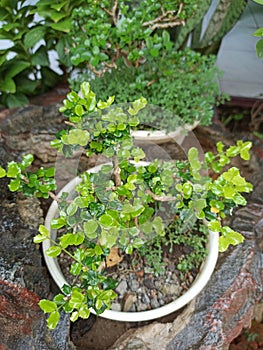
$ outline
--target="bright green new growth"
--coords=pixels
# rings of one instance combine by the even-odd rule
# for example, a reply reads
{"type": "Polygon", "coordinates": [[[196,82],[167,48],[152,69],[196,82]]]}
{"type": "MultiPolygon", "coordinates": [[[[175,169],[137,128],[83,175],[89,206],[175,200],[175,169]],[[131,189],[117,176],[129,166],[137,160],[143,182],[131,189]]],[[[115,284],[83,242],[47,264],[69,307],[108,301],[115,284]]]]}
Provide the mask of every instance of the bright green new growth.
{"type": "MultiPolygon", "coordinates": [[[[185,242],[185,237],[196,250],[179,263],[178,269],[183,273],[206,254],[203,243],[195,237],[193,229],[205,230],[204,225],[212,231],[220,233],[219,244],[220,251],[225,251],[229,245],[237,245],[243,241],[243,236],[223,224],[223,219],[231,214],[235,207],[246,204],[246,200],[241,193],[252,191],[252,185],[245,180],[236,167],[229,167],[231,158],[238,156],[248,161],[251,142],[238,141],[235,145],[226,148],[221,141],[217,143],[217,153],[207,152],[204,161],[200,160],[197,148],[189,148],[187,160],[167,161],[154,160],[150,163],[140,163],[145,157],[143,150],[133,145],[131,130],[139,124],[140,114],[146,107],[146,100],[141,98],[123,107],[113,104],[115,98],[111,97],[105,102],[98,100],[88,83],[82,83],[80,94],[70,92],[60,109],[68,118],[68,128],[58,133],[51,145],[69,157],[77,150],[82,150],[86,155],[101,154],[109,158],[109,163],[103,165],[97,173],[81,173],[82,182],[76,187],[76,196],[70,200],[65,192],[58,200],[59,216],[51,222],[52,229],[63,231],[56,241],[52,240],[46,226],[40,225],[38,234],[34,239],[34,243],[40,243],[47,239],[51,239],[52,245],[45,253],[56,259],[62,252],[69,255],[73,261],[69,272],[76,277],[77,282],[71,286],[65,285],[53,301],[42,300],[39,305],[44,312],[49,314],[48,327],[53,330],[59,321],[60,310],[71,314],[71,321],[89,317],[89,309],[93,308],[98,314],[109,308],[116,295],[114,291],[118,282],[107,277],[103,267],[112,247],[119,247],[127,254],[131,254],[135,249],[148,256],[149,263],[161,273],[160,255],[161,243],[171,245],[185,242]],[[153,252],[149,247],[157,248],[153,252]]],[[[9,186],[11,191],[21,191],[27,195],[41,197],[54,196],[51,191],[55,190],[54,169],[40,169],[33,173],[28,170],[33,161],[33,155],[25,155],[21,163],[9,162],[6,169],[0,167],[0,177],[7,177],[11,179],[9,186]]]]}

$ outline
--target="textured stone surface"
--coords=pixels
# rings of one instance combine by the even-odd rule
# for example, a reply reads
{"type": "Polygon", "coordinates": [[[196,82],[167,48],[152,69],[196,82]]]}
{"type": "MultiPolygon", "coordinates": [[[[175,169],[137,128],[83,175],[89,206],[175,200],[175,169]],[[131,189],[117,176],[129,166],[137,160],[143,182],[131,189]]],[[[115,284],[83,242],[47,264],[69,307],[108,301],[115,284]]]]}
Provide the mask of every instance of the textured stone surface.
{"type": "MultiPolygon", "coordinates": [[[[43,213],[38,200],[25,198],[20,195],[10,193],[7,188],[6,179],[0,179],[0,238],[1,242],[0,249],[0,350],[27,350],[31,349],[48,350],[71,350],[76,349],[69,338],[69,329],[70,325],[68,316],[63,315],[56,331],[48,331],[46,325],[46,317],[40,309],[38,303],[41,298],[46,298],[52,295],[52,291],[49,276],[43,262],[42,254],[38,245],[34,244],[32,240],[37,231],[39,224],[43,222],[43,213]]],[[[35,133],[44,124],[45,114],[40,107],[29,107],[17,112],[12,117],[0,124],[0,164],[4,164],[10,159],[19,157],[20,152],[31,150],[36,156],[41,147],[41,140],[38,147],[29,147],[25,145],[32,145],[30,137],[30,129],[35,128],[35,133]],[[13,144],[9,142],[15,134],[21,141],[13,144]]],[[[59,123],[55,118],[51,124],[59,123]]],[[[55,116],[50,113],[51,120],[55,116]]]]}

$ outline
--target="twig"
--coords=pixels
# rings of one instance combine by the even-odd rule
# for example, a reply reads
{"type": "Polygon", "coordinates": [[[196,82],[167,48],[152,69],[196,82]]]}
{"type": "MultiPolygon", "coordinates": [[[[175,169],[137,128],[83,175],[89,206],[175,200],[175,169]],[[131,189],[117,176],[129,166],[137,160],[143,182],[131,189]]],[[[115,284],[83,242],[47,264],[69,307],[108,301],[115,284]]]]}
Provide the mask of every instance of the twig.
{"type": "Polygon", "coordinates": [[[155,194],[151,191],[149,190],[144,191],[151,196],[154,200],[162,202],[172,201],[176,200],[176,197],[172,196],[159,196],[155,194]]]}
{"type": "Polygon", "coordinates": [[[175,10],[170,10],[166,12],[165,12],[162,7],[162,15],[150,21],[145,22],[141,25],[145,27],[150,27],[153,32],[155,29],[173,27],[179,25],[184,25],[186,21],[178,19],[183,7],[183,3],[181,3],[177,12],[177,14],[175,10]],[[169,17],[170,15],[175,16],[173,17],[169,17]]]}

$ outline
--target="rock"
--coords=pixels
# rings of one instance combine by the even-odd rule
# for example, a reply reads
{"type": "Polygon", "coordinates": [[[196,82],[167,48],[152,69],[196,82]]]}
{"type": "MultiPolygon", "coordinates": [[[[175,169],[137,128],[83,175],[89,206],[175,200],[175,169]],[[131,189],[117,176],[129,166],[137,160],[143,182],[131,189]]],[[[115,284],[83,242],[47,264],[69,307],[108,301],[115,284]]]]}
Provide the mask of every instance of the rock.
{"type": "Polygon", "coordinates": [[[132,292],[136,292],[139,288],[140,286],[139,282],[135,279],[132,279],[129,283],[129,288],[132,292]]]}
{"type": "MultiPolygon", "coordinates": [[[[44,263],[40,246],[33,243],[33,238],[37,233],[39,224],[43,223],[43,211],[38,200],[21,196],[9,192],[6,179],[0,179],[0,198],[1,202],[0,209],[0,296],[0,349],[17,350],[39,349],[44,350],[72,350],[76,348],[70,340],[70,325],[69,316],[63,314],[57,328],[53,331],[48,330],[46,324],[46,317],[37,304],[41,298],[49,298],[53,292],[47,271],[44,263]]],[[[35,106],[30,106],[18,110],[0,124],[0,130],[3,137],[0,141],[0,165],[5,164],[12,159],[19,159],[21,154],[29,151],[38,156],[38,159],[47,160],[51,159],[50,154],[44,146],[50,141],[51,137],[45,127],[59,129],[61,125],[62,116],[55,113],[55,108],[43,108],[35,106]],[[34,128],[34,135],[30,132],[34,128]]]]}
{"type": "Polygon", "coordinates": [[[151,299],[150,304],[153,309],[160,307],[160,305],[158,301],[157,297],[153,297],[155,298],[151,299]]]}
{"type": "Polygon", "coordinates": [[[164,285],[161,290],[162,294],[172,296],[176,296],[180,294],[181,290],[181,289],[180,285],[174,284],[167,284],[169,283],[165,284],[164,285]]]}
{"type": "Polygon", "coordinates": [[[147,305],[143,303],[140,301],[138,301],[137,306],[137,311],[143,311],[147,310],[147,305]]]}
{"type": "Polygon", "coordinates": [[[119,297],[123,297],[127,291],[128,285],[126,281],[127,280],[122,280],[116,288],[116,290],[115,288],[116,292],[121,296],[119,297]]]}
{"type": "Polygon", "coordinates": [[[143,282],[145,286],[149,289],[154,289],[155,287],[154,280],[151,278],[145,278],[143,282]]]}
{"type": "Polygon", "coordinates": [[[111,310],[116,311],[121,311],[121,304],[117,303],[118,302],[113,302],[111,305],[111,310]]]}
{"type": "Polygon", "coordinates": [[[136,311],[134,303],[136,302],[136,296],[128,292],[129,293],[126,293],[124,297],[122,310],[125,312],[134,312],[136,311]]]}

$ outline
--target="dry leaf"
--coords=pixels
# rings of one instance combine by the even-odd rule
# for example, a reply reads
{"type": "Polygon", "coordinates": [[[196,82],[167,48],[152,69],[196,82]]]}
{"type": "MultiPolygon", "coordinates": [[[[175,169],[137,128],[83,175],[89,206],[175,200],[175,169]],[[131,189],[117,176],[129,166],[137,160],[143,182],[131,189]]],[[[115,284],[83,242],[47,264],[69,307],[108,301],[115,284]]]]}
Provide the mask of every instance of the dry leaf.
{"type": "Polygon", "coordinates": [[[123,258],[119,256],[118,249],[119,251],[118,247],[114,247],[112,248],[111,248],[110,252],[106,259],[106,265],[107,267],[111,267],[116,265],[122,261],[123,259],[123,258]]]}

